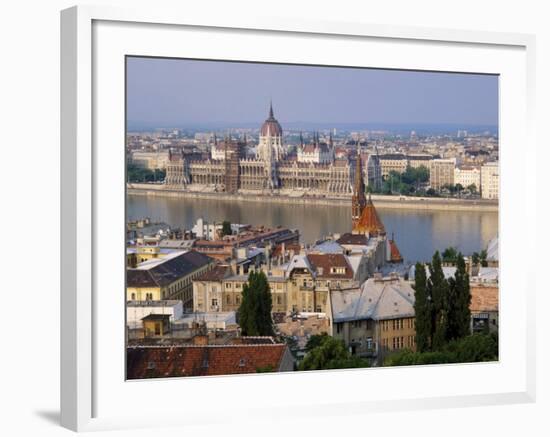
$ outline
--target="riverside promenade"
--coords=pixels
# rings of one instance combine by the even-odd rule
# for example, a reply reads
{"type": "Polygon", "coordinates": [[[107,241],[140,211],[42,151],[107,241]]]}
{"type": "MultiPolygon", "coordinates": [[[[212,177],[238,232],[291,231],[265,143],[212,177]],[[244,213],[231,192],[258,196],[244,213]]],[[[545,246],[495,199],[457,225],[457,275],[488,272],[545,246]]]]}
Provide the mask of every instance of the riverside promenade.
{"type": "MultiPolygon", "coordinates": [[[[296,191],[280,193],[258,192],[241,192],[234,194],[209,190],[185,190],[171,189],[162,184],[149,184],[127,183],[127,194],[134,196],[150,196],[204,199],[244,202],[293,204],[300,205],[309,204],[331,206],[349,205],[352,196],[329,197],[296,191]]],[[[498,201],[481,199],[477,200],[449,198],[419,197],[384,195],[372,195],[372,199],[377,208],[388,209],[430,210],[449,211],[469,211],[498,212],[498,201]]]]}

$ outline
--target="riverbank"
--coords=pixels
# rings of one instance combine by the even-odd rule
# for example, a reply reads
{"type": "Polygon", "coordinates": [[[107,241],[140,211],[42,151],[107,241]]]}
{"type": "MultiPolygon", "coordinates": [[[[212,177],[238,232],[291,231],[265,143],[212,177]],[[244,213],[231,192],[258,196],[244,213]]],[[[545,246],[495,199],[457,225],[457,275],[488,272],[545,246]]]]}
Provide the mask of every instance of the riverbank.
{"type": "MultiPolygon", "coordinates": [[[[197,199],[228,200],[236,202],[277,203],[284,204],[307,205],[336,206],[349,205],[352,196],[335,198],[304,196],[296,196],[276,194],[262,194],[246,193],[230,194],[223,192],[195,191],[172,190],[163,185],[145,184],[127,184],[127,194],[134,196],[153,196],[197,199]]],[[[397,196],[371,195],[376,207],[382,209],[400,209],[421,210],[498,212],[498,202],[485,200],[472,200],[448,198],[425,198],[397,196]]]]}

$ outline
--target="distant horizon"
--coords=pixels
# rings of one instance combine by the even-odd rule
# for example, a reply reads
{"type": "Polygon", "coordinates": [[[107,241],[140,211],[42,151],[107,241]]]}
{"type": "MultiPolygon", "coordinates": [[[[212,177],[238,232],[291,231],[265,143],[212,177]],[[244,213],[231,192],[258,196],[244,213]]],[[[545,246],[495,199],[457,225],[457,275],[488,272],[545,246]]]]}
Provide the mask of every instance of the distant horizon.
{"type": "Polygon", "coordinates": [[[485,74],[411,71],[349,67],[313,66],[204,60],[127,57],[127,128],[145,127],[216,128],[259,126],[267,118],[269,102],[273,102],[276,117],[284,127],[311,125],[328,129],[340,126],[409,126],[446,125],[464,129],[477,127],[498,129],[498,76],[485,74]]]}

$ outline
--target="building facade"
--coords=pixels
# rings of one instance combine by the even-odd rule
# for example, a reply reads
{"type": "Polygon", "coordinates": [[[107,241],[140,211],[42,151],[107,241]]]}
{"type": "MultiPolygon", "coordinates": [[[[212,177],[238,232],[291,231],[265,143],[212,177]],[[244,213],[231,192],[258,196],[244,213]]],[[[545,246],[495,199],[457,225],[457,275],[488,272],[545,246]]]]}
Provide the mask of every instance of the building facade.
{"type": "Polygon", "coordinates": [[[435,159],[431,161],[430,168],[430,187],[436,190],[441,190],[444,186],[449,185],[454,185],[455,183],[454,179],[455,169],[455,161],[452,159],[435,159]]]}
{"type": "Polygon", "coordinates": [[[343,341],[352,354],[367,357],[383,357],[386,353],[406,348],[416,351],[415,335],[414,290],[408,281],[395,275],[384,278],[378,274],[367,280],[362,286],[343,290],[332,290],[330,294],[330,315],[332,322],[330,326],[330,335],[343,341]]]}
{"type": "Polygon", "coordinates": [[[499,199],[499,166],[498,162],[490,162],[485,164],[481,168],[481,197],[484,199],[499,199]]]}
{"type": "Polygon", "coordinates": [[[137,265],[136,267],[127,269],[126,278],[126,295],[127,301],[153,301],[176,300],[182,301],[184,309],[192,309],[193,288],[192,281],[214,266],[214,259],[193,250],[186,252],[174,252],[162,258],[156,258],[137,265]]]}
{"type": "MultiPolygon", "coordinates": [[[[328,143],[322,142],[316,133],[312,143],[307,145],[301,144],[298,148],[297,155],[288,156],[283,141],[283,131],[281,125],[274,116],[273,109],[270,105],[269,115],[261,127],[255,156],[251,157],[245,153],[247,142],[226,138],[222,144],[216,144],[212,147],[211,154],[205,159],[188,158],[182,153],[171,153],[167,165],[166,185],[168,189],[184,189],[189,185],[213,186],[216,190],[234,193],[240,190],[247,191],[301,190],[317,194],[337,196],[352,194],[353,167],[347,158],[336,158],[331,136],[328,143]]],[[[379,186],[381,175],[379,160],[375,157],[369,158],[363,176],[368,184],[379,186]]]]}
{"type": "Polygon", "coordinates": [[[469,166],[459,166],[455,168],[454,183],[462,185],[462,187],[467,188],[471,186],[475,186],[477,192],[480,192],[481,184],[481,172],[479,167],[469,166]]]}

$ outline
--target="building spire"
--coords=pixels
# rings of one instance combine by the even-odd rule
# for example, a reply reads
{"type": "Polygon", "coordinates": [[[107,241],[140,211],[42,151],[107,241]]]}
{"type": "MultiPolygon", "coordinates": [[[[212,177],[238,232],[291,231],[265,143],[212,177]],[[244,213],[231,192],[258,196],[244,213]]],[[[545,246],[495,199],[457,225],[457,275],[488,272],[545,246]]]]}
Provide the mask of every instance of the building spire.
{"type": "Polygon", "coordinates": [[[270,98],[269,118],[269,119],[273,119],[274,117],[273,107],[272,105],[272,101],[270,98]]]}

